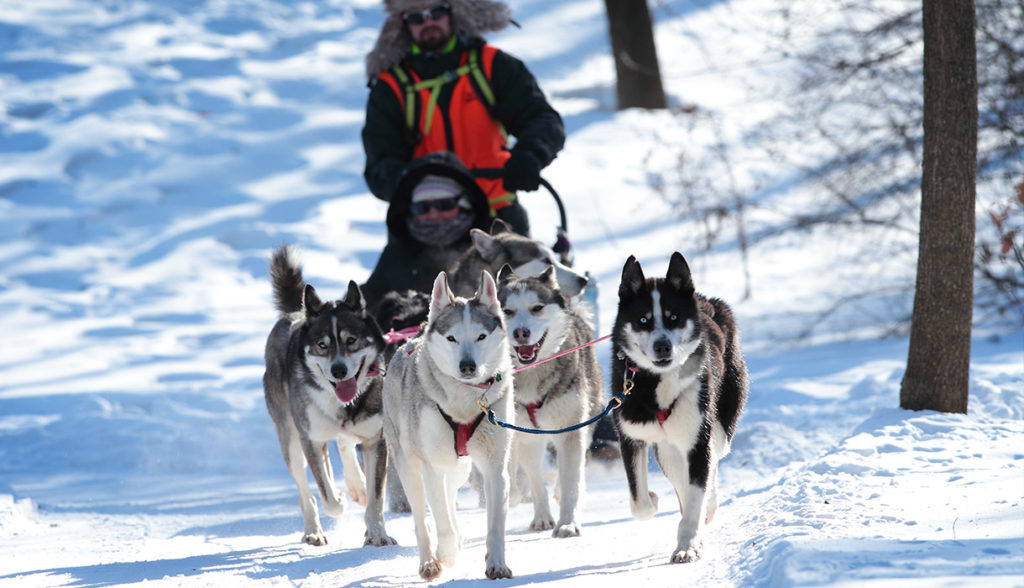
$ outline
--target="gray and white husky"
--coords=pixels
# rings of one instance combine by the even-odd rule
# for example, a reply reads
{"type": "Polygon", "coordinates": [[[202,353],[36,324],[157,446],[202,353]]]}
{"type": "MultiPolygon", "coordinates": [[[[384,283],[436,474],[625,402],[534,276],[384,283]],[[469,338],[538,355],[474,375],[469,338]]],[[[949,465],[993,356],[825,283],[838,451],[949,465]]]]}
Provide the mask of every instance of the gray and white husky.
{"type": "Polygon", "coordinates": [[[489,233],[476,228],[471,230],[472,246],[458,258],[449,272],[451,286],[455,294],[466,297],[473,295],[480,272],[485,270],[495,275],[504,264],[509,264],[518,276],[535,276],[548,267],[554,267],[557,281],[563,293],[572,298],[582,292],[588,281],[586,276],[561,263],[555,253],[548,247],[539,242],[514,232],[505,222],[495,219],[489,233]]]}
{"type": "MultiPolygon", "coordinates": [[[[520,278],[505,264],[498,274],[498,294],[505,317],[514,365],[531,366],[539,361],[593,340],[593,332],[578,306],[571,306],[555,280],[555,267],[549,267],[536,277],[520,278]]],[[[517,465],[525,472],[534,505],[534,518],[529,528],[537,531],[553,529],[554,537],[571,537],[580,535],[578,513],[584,489],[585,454],[593,433],[592,426],[554,435],[544,435],[516,432],[510,470],[515,488],[517,465]],[[553,443],[556,450],[560,513],[557,523],[552,519],[543,473],[543,461],[548,443],[553,443]]],[[[589,346],[560,357],[517,372],[514,383],[516,422],[523,427],[556,430],[580,423],[600,412],[604,395],[603,380],[594,348],[589,346]]]]}
{"type": "Polygon", "coordinates": [[[367,314],[364,300],[356,283],[350,281],[344,300],[322,302],[312,286],[304,282],[296,250],[283,246],[273,253],[270,270],[276,306],[281,316],[268,337],[265,352],[266,369],[263,380],[267,408],[278,435],[285,463],[297,486],[304,525],[303,542],[319,546],[327,543],[317,513],[317,502],[309,487],[305,468],[308,464],[317,485],[326,514],[339,517],[345,501],[336,489],[328,453],[328,441],[336,440],[348,493],[356,503],[365,505],[365,544],[379,546],[396,544],[386,533],[382,511],[382,494],[388,453],[382,435],[381,388],[378,359],[385,347],[384,339],[374,319],[367,314]],[[364,470],[359,469],[355,448],[361,444],[364,470]]]}
{"type": "Polygon", "coordinates": [[[632,387],[614,418],[619,435],[634,517],[647,520],[657,512],[657,496],[647,488],[648,443],[653,443],[656,460],[676,491],[682,517],[677,529],[677,546],[670,559],[674,563],[690,562],[700,558],[702,525],[710,523],[717,508],[717,476],[719,460],[727,454],[747,395],[748,375],[740,347],[738,329],[728,304],[716,298],[706,298],[695,291],[690,271],[682,254],[673,253],[665,278],[646,279],[637,260],[631,255],[624,265],[619,290],[619,306],[613,330],[612,386],[632,387]]]}
{"type": "Polygon", "coordinates": [[[442,566],[452,566],[462,543],[455,515],[457,490],[466,480],[473,464],[482,476],[487,513],[485,574],[489,579],[513,577],[505,562],[504,533],[508,506],[507,473],[511,434],[485,420],[482,406],[491,408],[499,420],[508,422],[513,415],[512,370],[508,342],[495,282],[486,270],[480,276],[476,295],[470,299],[456,297],[449,287],[446,272],[440,272],[433,285],[427,323],[422,336],[408,341],[392,358],[384,384],[385,436],[412,510],[420,558],[419,575],[428,581],[440,576],[442,566]],[[433,547],[426,523],[426,501],[430,506],[435,521],[437,548],[433,547]]]}

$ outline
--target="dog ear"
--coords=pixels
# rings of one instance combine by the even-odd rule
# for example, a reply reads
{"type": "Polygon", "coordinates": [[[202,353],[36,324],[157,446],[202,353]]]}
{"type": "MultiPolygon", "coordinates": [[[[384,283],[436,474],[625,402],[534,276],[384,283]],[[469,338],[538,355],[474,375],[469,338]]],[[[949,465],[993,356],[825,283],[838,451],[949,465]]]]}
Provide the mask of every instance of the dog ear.
{"type": "Polygon", "coordinates": [[[303,305],[306,311],[307,316],[313,316],[317,314],[321,311],[323,304],[312,285],[306,283],[303,294],[303,305]]]}
{"type": "Polygon", "coordinates": [[[588,279],[579,275],[569,267],[563,266],[557,262],[553,265],[555,280],[563,294],[569,297],[574,297],[582,293],[588,283],[588,279]]]}
{"type": "Polygon", "coordinates": [[[619,297],[623,298],[630,295],[635,295],[640,293],[646,285],[646,279],[639,263],[633,255],[630,255],[624,265],[619,286],[619,297]]]}
{"type": "Polygon", "coordinates": [[[362,315],[365,315],[366,309],[365,301],[359,287],[355,281],[350,280],[347,293],[343,303],[355,311],[362,315]]]}
{"type": "Polygon", "coordinates": [[[490,235],[496,235],[505,232],[511,232],[512,228],[504,221],[497,217],[492,223],[490,230],[490,235]]]}
{"type": "Polygon", "coordinates": [[[674,252],[671,257],[670,262],[666,276],[666,281],[675,289],[685,294],[694,292],[694,288],[691,273],[687,263],[682,255],[678,252],[674,252]]]}
{"type": "Polygon", "coordinates": [[[477,300],[481,302],[485,308],[500,316],[502,315],[501,306],[497,296],[497,286],[491,275],[487,270],[483,270],[481,274],[481,280],[476,295],[477,300]]]}
{"type": "Polygon", "coordinates": [[[433,322],[437,315],[437,313],[451,305],[454,299],[454,295],[448,284],[446,272],[441,271],[436,278],[433,285],[429,310],[428,313],[428,322],[433,322]]]}
{"type": "Polygon", "coordinates": [[[470,233],[474,248],[484,259],[489,261],[495,259],[500,251],[496,239],[488,233],[478,229],[472,229],[470,233]]]}
{"type": "Polygon", "coordinates": [[[556,277],[556,268],[552,265],[544,269],[537,277],[543,284],[553,289],[560,289],[556,277]]]}
{"type": "Polygon", "coordinates": [[[508,281],[518,278],[509,264],[505,262],[499,270],[497,275],[497,279],[498,283],[502,284],[508,281]]]}

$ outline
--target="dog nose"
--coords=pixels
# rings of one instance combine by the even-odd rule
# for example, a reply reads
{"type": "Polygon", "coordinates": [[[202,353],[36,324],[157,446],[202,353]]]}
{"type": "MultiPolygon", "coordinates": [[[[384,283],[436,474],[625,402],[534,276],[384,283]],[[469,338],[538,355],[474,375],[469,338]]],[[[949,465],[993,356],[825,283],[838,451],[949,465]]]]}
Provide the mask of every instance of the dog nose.
{"type": "Polygon", "coordinates": [[[656,359],[666,359],[671,357],[672,351],[672,346],[667,338],[659,338],[654,342],[653,349],[656,359]]]}
{"type": "Polygon", "coordinates": [[[459,369],[460,373],[463,377],[470,377],[476,374],[477,367],[475,361],[467,358],[460,361],[459,365],[459,369]]]}
{"type": "Polygon", "coordinates": [[[530,329],[527,327],[519,327],[513,330],[513,337],[517,343],[525,344],[529,342],[529,340],[531,333],[530,329]]]}
{"type": "Polygon", "coordinates": [[[336,362],[331,365],[331,374],[335,379],[340,380],[344,380],[347,378],[347,374],[348,370],[346,365],[340,362],[336,362]]]}

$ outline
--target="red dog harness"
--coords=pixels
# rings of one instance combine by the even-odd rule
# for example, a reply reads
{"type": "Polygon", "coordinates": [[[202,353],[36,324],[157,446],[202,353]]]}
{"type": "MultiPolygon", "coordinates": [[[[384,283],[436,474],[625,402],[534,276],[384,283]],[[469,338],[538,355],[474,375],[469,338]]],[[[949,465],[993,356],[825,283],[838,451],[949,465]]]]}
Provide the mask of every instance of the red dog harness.
{"type": "Polygon", "coordinates": [[[530,419],[534,427],[540,428],[536,416],[536,411],[540,409],[543,405],[547,395],[544,397],[537,401],[527,405],[526,404],[518,403],[522,406],[527,410],[530,419]]]}
{"type": "MultiPolygon", "coordinates": [[[[655,415],[660,425],[663,425],[665,421],[671,415],[672,405],[668,407],[660,410],[655,413],[655,415]]],[[[639,370],[638,366],[627,357],[623,357],[626,369],[634,374],[639,370]]]]}
{"type": "Polygon", "coordinates": [[[466,424],[458,423],[438,406],[438,409],[441,415],[452,429],[454,434],[454,443],[456,452],[459,457],[468,455],[467,444],[484,417],[484,413],[479,414],[471,423],[466,424]]]}

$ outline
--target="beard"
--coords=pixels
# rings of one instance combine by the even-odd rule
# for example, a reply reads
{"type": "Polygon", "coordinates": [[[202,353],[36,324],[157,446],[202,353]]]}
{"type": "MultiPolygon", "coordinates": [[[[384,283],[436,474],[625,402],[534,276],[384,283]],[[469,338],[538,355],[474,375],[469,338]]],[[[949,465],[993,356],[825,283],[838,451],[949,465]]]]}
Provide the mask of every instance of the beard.
{"type": "Polygon", "coordinates": [[[415,43],[422,49],[428,51],[436,51],[444,47],[447,43],[449,39],[441,27],[435,26],[429,26],[420,31],[419,40],[415,43]]]}

